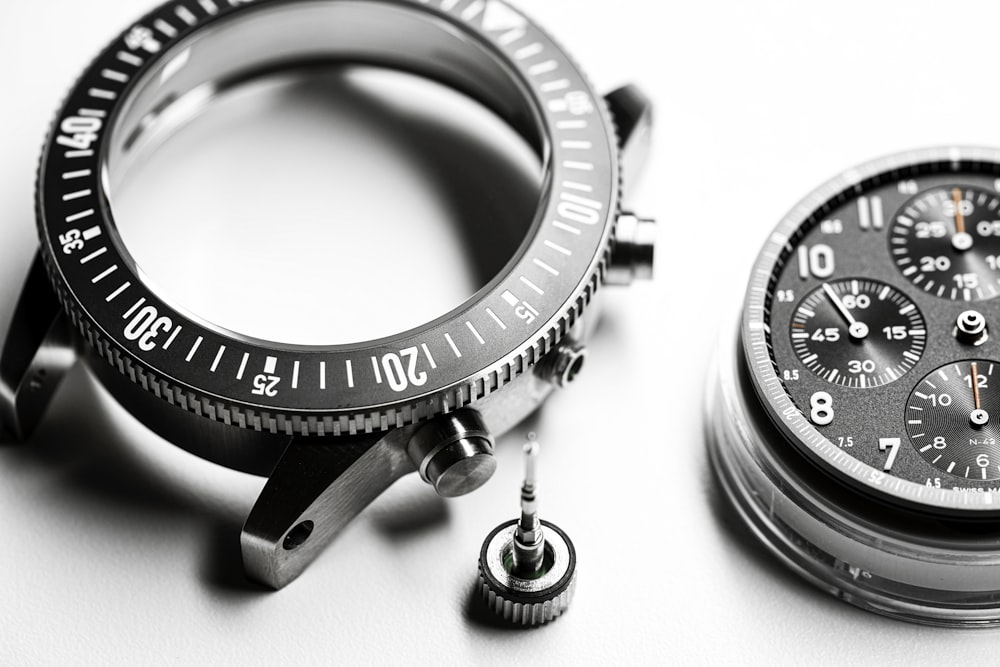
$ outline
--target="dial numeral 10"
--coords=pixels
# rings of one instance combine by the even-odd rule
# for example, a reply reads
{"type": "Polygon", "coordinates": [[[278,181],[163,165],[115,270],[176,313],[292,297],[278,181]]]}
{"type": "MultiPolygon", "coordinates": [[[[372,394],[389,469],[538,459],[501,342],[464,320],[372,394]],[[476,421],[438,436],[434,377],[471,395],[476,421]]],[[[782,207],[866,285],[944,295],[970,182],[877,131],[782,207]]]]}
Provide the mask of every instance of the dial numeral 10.
{"type": "Polygon", "coordinates": [[[834,250],[827,244],[817,244],[811,247],[803,245],[798,248],[799,274],[801,279],[807,279],[811,276],[822,279],[832,276],[835,270],[835,263],[834,250]]]}

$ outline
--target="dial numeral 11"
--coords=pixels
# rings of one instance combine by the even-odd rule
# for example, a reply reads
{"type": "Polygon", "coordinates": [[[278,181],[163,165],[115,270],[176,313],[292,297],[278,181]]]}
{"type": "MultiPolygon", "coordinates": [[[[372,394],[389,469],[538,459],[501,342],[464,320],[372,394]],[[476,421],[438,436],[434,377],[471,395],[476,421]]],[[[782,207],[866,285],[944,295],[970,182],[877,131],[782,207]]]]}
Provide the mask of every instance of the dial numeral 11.
{"type": "Polygon", "coordinates": [[[868,197],[862,196],[857,199],[859,223],[862,230],[868,230],[873,229],[880,230],[884,228],[884,219],[882,201],[881,197],[877,196],[868,197]]]}

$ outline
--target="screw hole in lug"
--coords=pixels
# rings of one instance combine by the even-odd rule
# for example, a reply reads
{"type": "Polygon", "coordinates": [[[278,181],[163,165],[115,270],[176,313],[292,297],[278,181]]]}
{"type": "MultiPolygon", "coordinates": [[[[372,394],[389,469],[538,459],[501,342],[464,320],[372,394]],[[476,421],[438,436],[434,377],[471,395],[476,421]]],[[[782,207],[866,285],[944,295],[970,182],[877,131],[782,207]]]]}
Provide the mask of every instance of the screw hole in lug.
{"type": "Polygon", "coordinates": [[[300,523],[293,528],[286,536],[283,542],[283,548],[288,551],[294,550],[303,545],[309,538],[314,528],[314,521],[307,520],[300,523]]]}

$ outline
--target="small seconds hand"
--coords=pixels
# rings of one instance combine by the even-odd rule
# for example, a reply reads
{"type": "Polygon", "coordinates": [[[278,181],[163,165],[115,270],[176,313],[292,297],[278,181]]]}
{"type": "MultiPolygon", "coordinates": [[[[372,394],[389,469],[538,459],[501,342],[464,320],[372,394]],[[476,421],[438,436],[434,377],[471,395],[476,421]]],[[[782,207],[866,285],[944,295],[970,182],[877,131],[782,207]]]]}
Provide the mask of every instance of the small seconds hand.
{"type": "Polygon", "coordinates": [[[849,325],[848,331],[851,337],[857,340],[863,340],[868,336],[869,328],[865,323],[857,321],[828,283],[823,283],[822,288],[837,310],[849,325]]]}

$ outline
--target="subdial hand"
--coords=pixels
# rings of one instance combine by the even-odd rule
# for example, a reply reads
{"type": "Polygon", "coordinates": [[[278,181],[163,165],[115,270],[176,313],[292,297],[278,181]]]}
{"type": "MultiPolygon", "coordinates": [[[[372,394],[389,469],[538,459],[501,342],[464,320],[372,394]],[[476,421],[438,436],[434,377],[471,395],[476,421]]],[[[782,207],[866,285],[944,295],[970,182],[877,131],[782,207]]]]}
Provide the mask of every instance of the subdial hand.
{"type": "Polygon", "coordinates": [[[971,382],[974,400],[974,409],[970,415],[970,423],[974,426],[981,427],[986,425],[989,421],[989,414],[985,410],[981,408],[981,402],[978,366],[977,362],[971,362],[971,382]]]}
{"type": "Polygon", "coordinates": [[[852,339],[859,341],[865,340],[869,333],[869,327],[864,323],[856,320],[849,310],[828,283],[824,283],[822,287],[827,296],[848,325],[848,332],[852,339]]]}
{"type": "Polygon", "coordinates": [[[963,200],[962,193],[960,188],[953,188],[952,193],[952,197],[955,209],[954,215],[956,232],[952,238],[952,244],[955,249],[959,251],[965,251],[972,247],[973,238],[970,234],[966,232],[965,217],[962,207],[963,200]]]}

